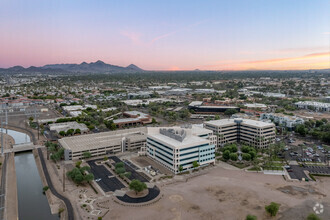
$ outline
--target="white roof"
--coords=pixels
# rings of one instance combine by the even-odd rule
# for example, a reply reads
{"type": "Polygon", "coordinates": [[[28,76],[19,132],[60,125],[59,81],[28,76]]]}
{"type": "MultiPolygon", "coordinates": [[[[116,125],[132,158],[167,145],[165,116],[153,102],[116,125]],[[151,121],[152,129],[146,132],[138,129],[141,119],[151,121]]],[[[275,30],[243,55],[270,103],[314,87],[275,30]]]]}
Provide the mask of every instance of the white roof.
{"type": "Polygon", "coordinates": [[[165,145],[176,149],[185,148],[190,146],[194,146],[202,144],[208,144],[210,140],[203,138],[199,137],[193,134],[191,130],[189,129],[185,129],[178,127],[161,127],[163,128],[157,127],[148,127],[148,137],[150,137],[165,144],[165,145]],[[161,128],[169,129],[171,128],[178,131],[185,130],[186,132],[186,136],[183,140],[182,142],[168,136],[159,133],[161,128]]]}
{"type": "Polygon", "coordinates": [[[256,127],[267,127],[274,126],[274,124],[273,123],[269,123],[256,120],[248,119],[241,119],[238,118],[234,119],[228,119],[216,120],[205,122],[205,124],[209,124],[215,126],[220,126],[233,125],[237,123],[234,121],[239,121],[239,120],[243,121],[241,123],[246,125],[250,125],[256,127]]]}

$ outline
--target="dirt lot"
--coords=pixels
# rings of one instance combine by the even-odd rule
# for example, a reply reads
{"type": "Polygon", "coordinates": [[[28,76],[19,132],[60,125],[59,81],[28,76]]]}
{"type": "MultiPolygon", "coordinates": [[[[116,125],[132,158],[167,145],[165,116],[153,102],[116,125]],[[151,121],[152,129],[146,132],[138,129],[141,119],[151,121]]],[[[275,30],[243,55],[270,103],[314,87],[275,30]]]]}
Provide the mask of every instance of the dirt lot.
{"type": "Polygon", "coordinates": [[[277,217],[271,219],[305,219],[308,214],[313,212],[313,208],[317,201],[324,205],[324,211],[320,218],[325,219],[330,219],[330,179],[322,178],[317,182],[302,183],[298,182],[287,182],[280,176],[265,175],[260,173],[249,173],[242,171],[227,170],[220,168],[216,168],[209,171],[209,173],[191,179],[187,182],[179,182],[165,186],[160,191],[165,195],[162,199],[153,205],[144,207],[132,208],[134,207],[125,207],[114,203],[110,204],[110,211],[103,219],[227,219],[240,220],[245,219],[247,214],[251,214],[255,215],[260,219],[270,219],[264,210],[264,206],[273,201],[281,204],[279,213],[277,217]]]}
{"type": "Polygon", "coordinates": [[[163,166],[157,163],[149,158],[145,156],[140,156],[138,157],[130,158],[130,160],[138,165],[143,168],[144,167],[151,165],[154,168],[159,169],[159,171],[163,174],[169,175],[173,175],[173,173],[171,172],[163,166]]]}
{"type": "Polygon", "coordinates": [[[294,111],[293,113],[298,116],[304,118],[309,117],[313,117],[314,121],[315,119],[317,120],[321,120],[319,119],[325,118],[329,120],[330,118],[330,113],[324,112],[319,112],[304,110],[296,110],[298,111],[294,111]]]}

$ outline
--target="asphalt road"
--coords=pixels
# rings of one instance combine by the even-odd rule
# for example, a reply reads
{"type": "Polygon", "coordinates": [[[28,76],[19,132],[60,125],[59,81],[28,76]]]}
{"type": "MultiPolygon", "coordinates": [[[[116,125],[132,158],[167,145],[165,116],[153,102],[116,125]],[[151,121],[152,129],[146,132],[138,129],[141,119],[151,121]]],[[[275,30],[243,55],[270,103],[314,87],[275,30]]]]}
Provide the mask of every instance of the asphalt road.
{"type": "Polygon", "coordinates": [[[53,195],[54,195],[60,199],[65,203],[67,210],[68,216],[68,220],[74,220],[74,213],[72,205],[70,201],[64,196],[57,192],[53,185],[53,184],[49,175],[42,152],[40,148],[38,148],[38,152],[40,159],[42,167],[47,183],[47,184],[53,195]]]}
{"type": "MultiPolygon", "coordinates": [[[[125,167],[125,168],[127,172],[131,172],[131,176],[128,178],[131,180],[136,179],[142,182],[149,182],[146,178],[138,173],[134,168],[135,167],[131,167],[127,162],[124,162],[125,167]]],[[[115,161],[116,163],[121,162],[123,162],[123,161],[119,159],[119,158],[115,156],[112,156],[108,158],[111,159],[115,161]]]]}
{"type": "Polygon", "coordinates": [[[124,202],[129,203],[141,203],[150,201],[154,199],[159,195],[160,191],[155,185],[153,188],[149,188],[149,193],[145,197],[139,198],[133,198],[126,195],[126,194],[122,197],[117,196],[118,199],[124,202]]]}
{"type": "Polygon", "coordinates": [[[6,185],[5,187],[6,179],[6,168],[8,156],[8,153],[6,153],[4,159],[2,166],[1,187],[0,185],[0,219],[3,220],[4,220],[5,200],[5,191],[6,185]]]}
{"type": "Polygon", "coordinates": [[[318,166],[309,166],[301,167],[298,165],[291,165],[292,172],[288,172],[289,174],[292,179],[297,179],[301,180],[302,178],[306,178],[310,179],[304,172],[304,170],[306,170],[310,172],[312,174],[325,174],[330,175],[330,167],[318,166]]]}

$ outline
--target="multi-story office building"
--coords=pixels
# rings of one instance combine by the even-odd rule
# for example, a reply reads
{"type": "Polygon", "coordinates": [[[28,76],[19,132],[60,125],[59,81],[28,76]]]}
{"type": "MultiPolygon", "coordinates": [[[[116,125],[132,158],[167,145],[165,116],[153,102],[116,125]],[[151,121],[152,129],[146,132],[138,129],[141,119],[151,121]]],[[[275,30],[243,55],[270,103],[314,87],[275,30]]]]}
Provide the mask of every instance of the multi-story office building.
{"type": "Polygon", "coordinates": [[[69,160],[82,159],[84,152],[90,152],[92,157],[97,156],[101,156],[110,154],[114,154],[126,151],[135,151],[141,148],[145,147],[146,142],[146,138],[147,128],[143,127],[142,128],[138,128],[106,132],[84,135],[75,136],[71,137],[66,137],[59,140],[59,145],[65,149],[64,154],[65,160],[69,160]]]}
{"type": "Polygon", "coordinates": [[[273,143],[275,139],[275,126],[273,123],[269,123],[255,120],[247,119],[242,119],[239,118],[235,119],[226,119],[210,121],[204,123],[204,127],[208,129],[213,131],[214,134],[218,136],[217,145],[219,147],[223,146],[228,143],[233,143],[235,142],[248,144],[257,148],[265,148],[269,146],[269,144],[273,143]]]}
{"type": "Polygon", "coordinates": [[[147,156],[166,167],[173,172],[176,173],[187,170],[192,169],[194,161],[195,161],[201,166],[215,163],[215,144],[216,140],[211,131],[200,127],[193,126],[183,128],[179,127],[165,128],[160,128],[152,127],[148,128],[147,143],[147,156]]]}

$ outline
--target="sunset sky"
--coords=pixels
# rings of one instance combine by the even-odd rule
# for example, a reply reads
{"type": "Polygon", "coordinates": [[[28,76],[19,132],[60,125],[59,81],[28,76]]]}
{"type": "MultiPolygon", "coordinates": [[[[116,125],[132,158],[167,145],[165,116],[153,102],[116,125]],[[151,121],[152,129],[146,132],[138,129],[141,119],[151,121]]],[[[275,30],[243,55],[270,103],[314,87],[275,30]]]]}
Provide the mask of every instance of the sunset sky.
{"type": "Polygon", "coordinates": [[[19,65],[26,67],[58,63],[74,63],[102,61],[115,65],[126,66],[132,63],[146,70],[191,70],[196,69],[211,70],[292,69],[307,69],[330,68],[330,0],[203,0],[197,1],[189,0],[168,0],[164,1],[150,0],[48,0],[0,0],[0,67],[9,67],[19,65]]]}

